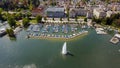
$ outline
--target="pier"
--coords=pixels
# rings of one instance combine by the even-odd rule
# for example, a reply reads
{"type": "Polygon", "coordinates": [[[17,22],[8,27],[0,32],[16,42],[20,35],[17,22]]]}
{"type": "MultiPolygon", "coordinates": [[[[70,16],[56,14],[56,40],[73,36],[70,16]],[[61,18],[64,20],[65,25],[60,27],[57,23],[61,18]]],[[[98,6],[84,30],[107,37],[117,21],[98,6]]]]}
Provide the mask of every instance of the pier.
{"type": "Polygon", "coordinates": [[[115,34],[110,41],[111,43],[116,44],[120,42],[120,34],[115,34]]]}

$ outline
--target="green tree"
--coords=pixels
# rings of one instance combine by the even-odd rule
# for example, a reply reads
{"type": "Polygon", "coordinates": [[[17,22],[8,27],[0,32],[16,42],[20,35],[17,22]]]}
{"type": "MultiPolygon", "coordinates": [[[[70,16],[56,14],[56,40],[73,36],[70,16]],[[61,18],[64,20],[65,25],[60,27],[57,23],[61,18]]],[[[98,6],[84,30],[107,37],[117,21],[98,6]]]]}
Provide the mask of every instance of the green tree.
{"type": "Polygon", "coordinates": [[[120,19],[117,19],[113,21],[112,25],[115,27],[120,27],[120,19]]]}
{"type": "Polygon", "coordinates": [[[53,22],[55,20],[53,16],[52,20],[53,18],[53,22]]]}
{"type": "Polygon", "coordinates": [[[104,25],[111,25],[113,21],[113,18],[111,18],[107,17],[106,20],[106,24],[104,25]]]}
{"type": "Polygon", "coordinates": [[[102,18],[96,19],[98,18],[93,17],[92,20],[93,22],[97,22],[95,23],[101,24],[102,20],[102,18]]]}
{"type": "Polygon", "coordinates": [[[27,18],[23,18],[22,21],[23,27],[27,28],[29,25],[29,19],[27,18]]]}
{"type": "Polygon", "coordinates": [[[51,6],[55,6],[56,5],[56,1],[54,0],[49,0],[49,2],[51,6]]]}
{"type": "Polygon", "coordinates": [[[11,26],[9,27],[15,28],[16,26],[16,22],[14,17],[12,16],[14,15],[8,15],[8,16],[7,20],[9,25],[11,26]]]}
{"type": "Polygon", "coordinates": [[[92,17],[92,21],[95,22],[96,18],[94,17],[92,17]]]}
{"type": "Polygon", "coordinates": [[[40,1],[38,0],[32,0],[32,4],[36,7],[38,7],[40,3],[40,1]]]}
{"type": "Polygon", "coordinates": [[[15,19],[18,20],[22,19],[22,13],[16,13],[15,15],[15,19]]]}
{"type": "Polygon", "coordinates": [[[42,17],[43,16],[40,15],[36,16],[36,19],[37,23],[41,23],[42,21],[42,17]]]}
{"type": "Polygon", "coordinates": [[[31,12],[27,12],[26,16],[28,17],[32,16],[32,13],[31,12]]]}
{"type": "Polygon", "coordinates": [[[69,22],[69,8],[67,8],[66,12],[67,10],[67,14],[65,15],[67,15],[67,19],[69,22]]]}
{"type": "Polygon", "coordinates": [[[4,9],[0,8],[0,14],[2,14],[3,10],[4,9]]]}
{"type": "Polygon", "coordinates": [[[60,21],[62,21],[62,17],[61,16],[60,21]]]}
{"type": "Polygon", "coordinates": [[[84,18],[84,21],[87,22],[87,18],[84,18]]]}
{"type": "Polygon", "coordinates": [[[2,19],[2,12],[3,12],[2,8],[0,8],[0,19],[2,19]]]}
{"type": "Polygon", "coordinates": [[[15,37],[15,35],[13,29],[6,29],[7,34],[11,37],[15,37]]]}
{"type": "Polygon", "coordinates": [[[38,7],[40,3],[40,1],[38,0],[28,0],[29,8],[31,11],[34,7],[38,7]]]}
{"type": "Polygon", "coordinates": [[[78,17],[76,15],[75,17],[75,21],[77,22],[78,21],[78,17]]]}
{"type": "Polygon", "coordinates": [[[31,3],[29,6],[29,10],[32,10],[33,9],[33,5],[31,3]]]}

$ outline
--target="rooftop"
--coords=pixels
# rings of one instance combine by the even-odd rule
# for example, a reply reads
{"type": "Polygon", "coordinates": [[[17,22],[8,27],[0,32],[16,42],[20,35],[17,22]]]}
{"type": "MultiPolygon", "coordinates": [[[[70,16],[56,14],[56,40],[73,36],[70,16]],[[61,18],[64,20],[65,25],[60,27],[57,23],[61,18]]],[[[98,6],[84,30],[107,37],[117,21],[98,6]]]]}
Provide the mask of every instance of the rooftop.
{"type": "Polygon", "coordinates": [[[46,11],[57,12],[63,12],[64,10],[64,8],[60,7],[49,7],[49,9],[48,7],[46,11]]]}

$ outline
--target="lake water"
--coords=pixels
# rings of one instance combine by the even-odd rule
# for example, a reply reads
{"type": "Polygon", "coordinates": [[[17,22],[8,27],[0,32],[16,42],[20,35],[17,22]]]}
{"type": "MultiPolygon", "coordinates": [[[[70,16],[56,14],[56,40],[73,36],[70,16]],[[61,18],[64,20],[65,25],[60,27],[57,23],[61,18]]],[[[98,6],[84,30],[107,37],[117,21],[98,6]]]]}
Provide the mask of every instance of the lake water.
{"type": "Polygon", "coordinates": [[[65,41],[60,40],[56,40],[38,39],[25,39],[26,34],[28,34],[24,31],[22,31],[17,35],[17,39],[15,40],[10,40],[7,36],[0,38],[0,68],[120,68],[120,50],[119,52],[120,47],[120,43],[116,45],[113,44],[108,41],[114,36],[109,34],[107,35],[97,35],[95,31],[93,30],[89,30],[89,32],[87,35],[79,37],[78,39],[67,41],[67,48],[69,52],[75,56],[71,56],[69,55],[65,56],[61,55],[61,51],[63,44],[65,41]]]}

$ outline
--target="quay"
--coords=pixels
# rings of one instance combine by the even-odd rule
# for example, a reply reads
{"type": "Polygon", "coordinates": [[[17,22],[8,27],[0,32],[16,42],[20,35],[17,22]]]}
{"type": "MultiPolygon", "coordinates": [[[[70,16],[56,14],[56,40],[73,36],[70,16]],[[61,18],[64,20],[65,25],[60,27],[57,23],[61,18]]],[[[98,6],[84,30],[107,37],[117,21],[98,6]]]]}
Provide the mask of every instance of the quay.
{"type": "Polygon", "coordinates": [[[106,31],[102,28],[97,28],[95,29],[97,34],[107,34],[107,32],[104,32],[106,31]]]}
{"type": "Polygon", "coordinates": [[[70,35],[61,35],[49,34],[45,34],[33,33],[30,34],[30,33],[25,37],[29,39],[31,38],[32,40],[32,38],[35,39],[44,39],[48,38],[59,39],[65,39],[66,40],[74,38],[80,35],[88,33],[88,31],[80,31],[82,32],[72,34],[70,35]]]}

